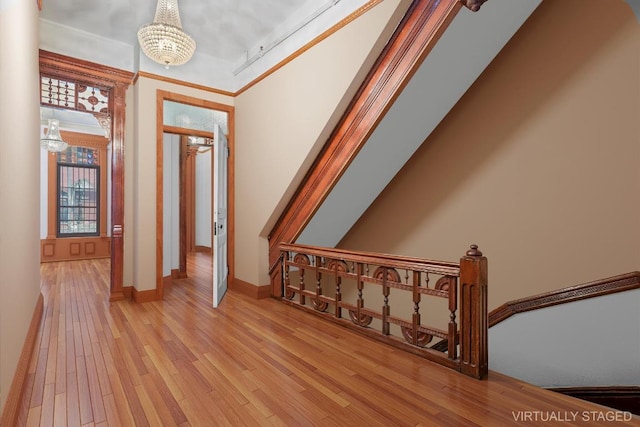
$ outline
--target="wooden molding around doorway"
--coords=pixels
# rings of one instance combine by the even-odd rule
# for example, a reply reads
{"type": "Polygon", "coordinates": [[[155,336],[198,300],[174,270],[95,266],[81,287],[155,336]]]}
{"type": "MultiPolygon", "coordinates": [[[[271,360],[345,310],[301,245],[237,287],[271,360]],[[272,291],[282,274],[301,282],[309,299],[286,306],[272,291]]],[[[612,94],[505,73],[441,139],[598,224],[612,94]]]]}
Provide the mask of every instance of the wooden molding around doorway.
{"type": "MultiPolygon", "coordinates": [[[[162,299],[164,295],[163,264],[163,138],[164,132],[182,135],[194,135],[198,131],[171,126],[163,126],[163,109],[165,100],[210,109],[222,111],[228,113],[228,133],[227,137],[229,146],[228,169],[228,243],[229,283],[233,282],[235,275],[235,184],[234,176],[235,172],[235,118],[234,107],[227,105],[161,90],[157,90],[156,118],[156,145],[157,149],[156,194],[156,291],[157,299],[162,299]]],[[[186,253],[187,239],[182,237],[183,233],[181,229],[180,248],[180,253],[186,253]]]]}
{"type": "MultiPolygon", "coordinates": [[[[123,290],[124,270],[124,159],[125,117],[126,113],[125,98],[127,88],[131,84],[134,74],[130,72],[99,64],[46,51],[39,50],[39,74],[62,79],[95,86],[110,93],[106,114],[111,118],[111,126],[110,139],[112,145],[111,158],[111,242],[110,301],[125,299],[125,294],[123,290]]],[[[46,102],[41,99],[41,105],[48,106],[46,102]]]]}

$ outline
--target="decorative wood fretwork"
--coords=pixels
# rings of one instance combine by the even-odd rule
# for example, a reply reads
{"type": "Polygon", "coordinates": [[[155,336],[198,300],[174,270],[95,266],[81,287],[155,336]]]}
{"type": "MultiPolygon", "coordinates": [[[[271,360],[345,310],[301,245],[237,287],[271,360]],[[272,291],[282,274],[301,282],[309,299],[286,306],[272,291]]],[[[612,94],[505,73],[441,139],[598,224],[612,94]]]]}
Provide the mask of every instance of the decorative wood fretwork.
{"type": "MultiPolygon", "coordinates": [[[[103,128],[108,124],[110,129],[110,105],[111,89],[107,87],[103,87],[95,85],[90,85],[79,80],[57,78],[50,74],[41,73],[40,80],[41,105],[90,113],[96,117],[103,128]]],[[[109,133],[106,137],[110,139],[111,135],[109,133]]]]}
{"type": "Polygon", "coordinates": [[[487,260],[474,244],[459,263],[426,260],[424,259],[281,243],[281,294],[284,302],[349,327],[361,333],[409,351],[478,379],[485,377],[488,371],[487,354],[487,260]],[[427,306],[426,313],[438,308],[436,298],[446,299],[449,316],[438,322],[446,327],[428,326],[423,323],[421,303],[427,306]],[[407,293],[412,297],[411,318],[407,319],[396,313],[407,312],[399,305],[405,303],[407,293]],[[443,341],[430,345],[435,336],[443,341]],[[459,329],[457,322],[458,306],[461,322],[459,329]],[[348,319],[342,316],[343,309],[348,312],[348,319]],[[444,341],[448,342],[443,346],[439,344],[444,341]],[[315,284],[309,287],[310,280],[315,284]]]}

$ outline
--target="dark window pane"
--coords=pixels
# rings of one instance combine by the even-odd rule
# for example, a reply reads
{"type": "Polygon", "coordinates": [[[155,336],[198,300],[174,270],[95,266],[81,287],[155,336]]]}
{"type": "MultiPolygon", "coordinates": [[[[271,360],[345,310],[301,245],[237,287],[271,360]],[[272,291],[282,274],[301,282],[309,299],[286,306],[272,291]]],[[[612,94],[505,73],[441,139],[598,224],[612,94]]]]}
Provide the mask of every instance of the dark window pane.
{"type": "Polygon", "coordinates": [[[99,166],[89,165],[83,160],[91,149],[85,149],[78,151],[74,150],[60,155],[59,160],[66,159],[69,153],[76,159],[82,160],[79,165],[60,163],[58,165],[58,237],[85,236],[99,236],[99,166]]]}

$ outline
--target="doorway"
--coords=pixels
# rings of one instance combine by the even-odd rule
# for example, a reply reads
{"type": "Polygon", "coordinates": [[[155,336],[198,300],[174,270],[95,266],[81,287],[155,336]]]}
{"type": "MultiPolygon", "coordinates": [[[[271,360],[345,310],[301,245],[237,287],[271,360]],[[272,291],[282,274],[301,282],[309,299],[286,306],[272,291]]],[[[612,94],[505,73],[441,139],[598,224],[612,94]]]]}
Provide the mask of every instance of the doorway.
{"type": "Polygon", "coordinates": [[[111,200],[109,209],[110,217],[110,286],[109,301],[125,299],[125,293],[123,288],[124,266],[124,167],[125,93],[133,78],[133,73],[41,50],[39,56],[40,80],[40,105],[78,111],[101,112],[98,122],[107,130],[111,146],[111,155],[108,164],[112,185],[110,190],[111,200]],[[106,102],[103,97],[109,98],[106,102]]]}
{"type": "MultiPolygon", "coordinates": [[[[178,235],[179,247],[178,277],[188,275],[187,253],[190,249],[202,251],[213,246],[213,227],[210,219],[199,217],[200,228],[208,221],[210,229],[198,233],[201,239],[205,232],[211,237],[211,246],[206,238],[202,240],[188,240],[195,230],[187,230],[188,223],[195,227],[195,221],[187,222],[186,217],[196,218],[192,213],[187,211],[187,204],[182,202],[187,193],[183,191],[168,196],[165,180],[165,169],[173,169],[177,163],[168,163],[178,150],[181,165],[185,165],[187,153],[195,154],[190,161],[195,161],[200,156],[200,162],[210,161],[211,167],[211,178],[186,177],[184,168],[179,172],[182,180],[199,179],[198,193],[212,192],[213,168],[214,156],[206,154],[207,139],[212,140],[214,127],[218,127],[228,141],[229,153],[227,174],[228,178],[228,222],[227,247],[229,271],[227,276],[230,282],[234,276],[233,267],[234,236],[234,166],[234,110],[232,106],[212,102],[164,91],[157,90],[157,171],[157,214],[156,218],[157,242],[163,242],[156,245],[156,295],[161,300],[164,296],[165,277],[167,272],[166,260],[170,259],[171,271],[175,270],[176,262],[175,252],[167,245],[166,233],[172,233],[172,240],[176,239],[175,227],[176,221],[175,216],[165,216],[167,208],[175,211],[175,202],[170,207],[163,201],[168,197],[180,199],[178,235]],[[168,154],[165,145],[166,134],[178,146],[172,146],[173,154],[168,154]],[[171,221],[173,225],[169,227],[166,221],[171,221]],[[203,181],[209,181],[209,186],[205,185],[203,181]]],[[[206,199],[200,201],[205,205],[209,203],[206,199]]]]}

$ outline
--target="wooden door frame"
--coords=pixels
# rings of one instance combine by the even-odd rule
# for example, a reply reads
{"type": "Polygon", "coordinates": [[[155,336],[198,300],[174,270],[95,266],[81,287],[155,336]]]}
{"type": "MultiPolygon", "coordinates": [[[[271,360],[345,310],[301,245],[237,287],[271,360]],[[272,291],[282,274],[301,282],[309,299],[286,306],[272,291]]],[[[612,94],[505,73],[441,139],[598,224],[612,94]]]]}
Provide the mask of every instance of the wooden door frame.
{"type": "MultiPolygon", "coordinates": [[[[233,106],[218,103],[158,89],[157,93],[156,114],[156,144],[157,150],[156,193],[156,299],[163,299],[164,293],[163,268],[163,193],[163,136],[165,132],[182,135],[193,135],[199,132],[189,129],[164,125],[164,113],[163,109],[165,100],[224,112],[228,113],[228,133],[227,137],[229,146],[228,169],[228,239],[227,254],[229,266],[229,274],[228,281],[232,282],[235,275],[234,261],[235,241],[235,188],[234,181],[235,159],[235,142],[234,130],[235,110],[233,106]]],[[[180,237],[180,253],[186,253],[186,239],[180,237]]],[[[215,173],[212,169],[212,181],[215,173]]]]}
{"type": "MultiPolygon", "coordinates": [[[[96,86],[108,88],[110,92],[108,107],[108,112],[110,119],[110,139],[112,144],[111,169],[111,258],[110,293],[109,300],[113,301],[125,299],[123,287],[124,269],[124,150],[126,106],[125,99],[127,87],[132,83],[133,73],[99,64],[45,51],[39,50],[39,64],[40,74],[87,83],[96,86]]],[[[41,105],[48,105],[41,102],[41,105]]]]}

